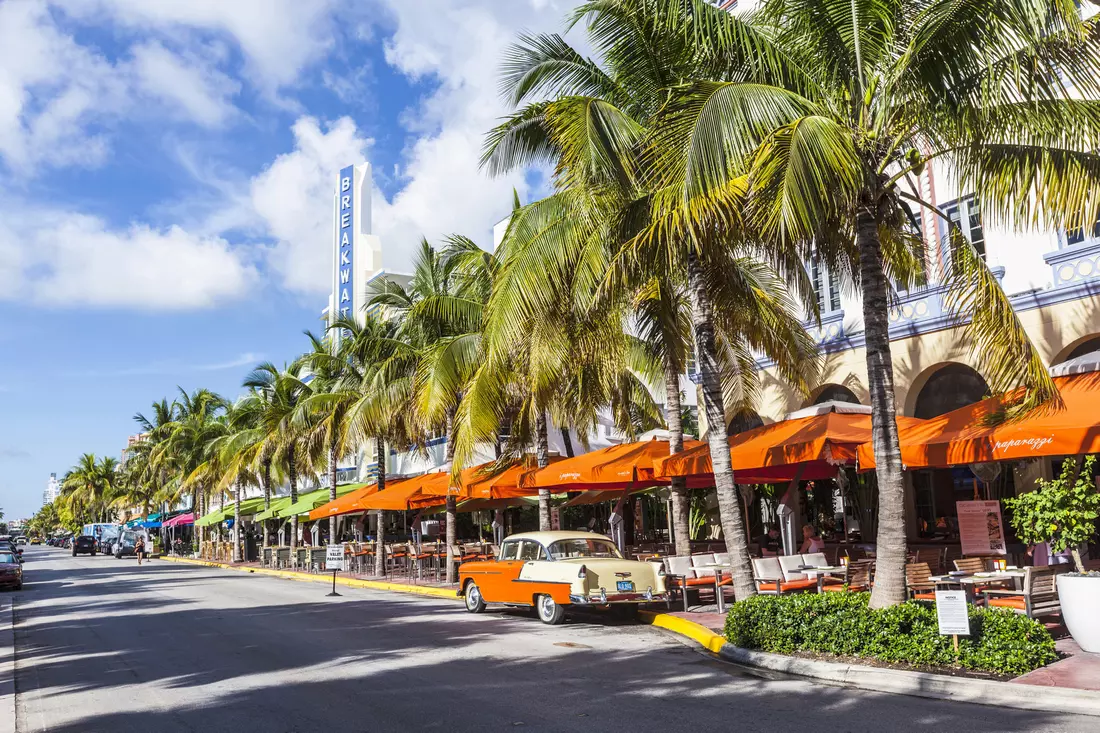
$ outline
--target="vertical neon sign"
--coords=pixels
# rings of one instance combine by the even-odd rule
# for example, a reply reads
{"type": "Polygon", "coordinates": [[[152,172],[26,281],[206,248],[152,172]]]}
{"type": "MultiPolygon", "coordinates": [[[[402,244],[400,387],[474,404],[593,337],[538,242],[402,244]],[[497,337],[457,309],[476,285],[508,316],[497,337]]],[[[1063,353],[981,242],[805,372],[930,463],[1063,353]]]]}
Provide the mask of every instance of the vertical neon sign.
{"type": "MultiPolygon", "coordinates": [[[[338,302],[336,307],[342,318],[354,317],[354,279],[353,272],[354,250],[354,196],[353,192],[354,166],[350,166],[341,170],[339,179],[338,210],[339,223],[338,232],[339,241],[338,272],[338,302]]],[[[346,330],[344,336],[350,336],[346,330]]]]}

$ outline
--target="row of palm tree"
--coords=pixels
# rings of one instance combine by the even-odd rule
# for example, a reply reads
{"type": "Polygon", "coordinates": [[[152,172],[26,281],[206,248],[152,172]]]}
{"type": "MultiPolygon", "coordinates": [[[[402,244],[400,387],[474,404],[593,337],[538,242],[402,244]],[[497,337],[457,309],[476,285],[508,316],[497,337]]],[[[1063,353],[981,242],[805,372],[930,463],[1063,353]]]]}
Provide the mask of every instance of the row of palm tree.
{"type": "MultiPolygon", "coordinates": [[[[758,357],[768,358],[778,375],[800,391],[812,384],[820,359],[802,322],[820,317],[805,263],[816,260],[862,296],[879,497],[878,574],[871,602],[877,607],[904,601],[904,508],[888,327],[891,292],[920,285],[932,270],[947,286],[995,390],[1024,385],[1020,411],[1057,403],[1057,391],[985,261],[935,204],[924,199],[918,179],[932,164],[948,164],[981,199],[984,215],[1008,226],[1080,227],[1100,205],[1100,108],[1097,104],[1100,26],[1081,20],[1069,0],[763,0],[755,11],[731,15],[702,0],[590,0],[571,13],[568,26],[585,28],[591,59],[554,34],[521,36],[502,65],[502,89],[516,110],[487,135],[483,164],[490,175],[548,165],[553,170],[551,193],[525,205],[516,198],[503,240],[493,253],[456,234],[437,247],[422,242],[410,282],[374,281],[367,312],[335,321],[291,364],[260,364],[243,382],[245,394],[233,403],[204,389],[155,404],[151,417],[136,416],[147,435],[126,467],[131,481],[158,501],[190,496],[199,517],[216,501],[239,501],[249,487],[260,487],[268,505],[275,485],[287,485],[294,500],[301,485],[325,474],[334,500],[339,462],[373,444],[380,488],[385,486],[388,449],[425,451],[441,437],[453,477],[491,449],[497,470],[520,461],[547,466],[551,428],[585,442],[603,414],[628,438],[663,423],[673,452],[682,450],[680,377],[694,361],[702,392],[700,415],[711,450],[721,523],[739,600],[754,593],[744,522],[725,439],[728,417],[754,406],[761,388],[758,357]],[[920,223],[929,210],[947,232],[945,252],[930,249],[920,223]]],[[[688,554],[690,500],[680,481],[671,487],[677,554],[688,554]]],[[[446,499],[446,544],[455,542],[455,497],[446,499]]],[[[539,493],[539,527],[549,528],[551,497],[539,493]]],[[[97,482],[73,479],[74,495],[94,498],[97,482]]],[[[297,517],[291,517],[291,545],[297,541],[297,517]]]]}
{"type": "MultiPolygon", "coordinates": [[[[730,341],[771,357],[794,355],[792,335],[759,316],[762,278],[778,277],[811,317],[818,315],[802,264],[816,259],[862,296],[879,497],[877,581],[871,604],[879,607],[904,601],[905,534],[903,489],[888,328],[891,287],[908,288],[923,282],[929,263],[938,261],[955,310],[969,317],[968,334],[985,360],[991,388],[1027,387],[1020,411],[1058,403],[1057,390],[985,261],[942,210],[924,198],[917,178],[932,164],[945,164],[982,201],[984,216],[1010,227],[1079,227],[1094,220],[1100,204],[1098,85],[1100,24],[1082,20],[1075,3],[1064,0],[762,0],[754,11],[731,14],[701,0],[590,0],[571,13],[569,27],[584,25],[593,57],[586,57],[559,35],[522,36],[503,66],[503,91],[518,109],[489,135],[483,163],[493,174],[548,163],[554,171],[552,194],[516,213],[502,268],[508,273],[489,308],[490,354],[511,344],[528,323],[554,312],[564,297],[605,307],[641,286],[686,294],[708,425],[723,425],[732,408],[721,376],[730,341]],[[928,210],[948,229],[946,255],[930,251],[919,222],[928,210]],[[747,321],[722,313],[723,297],[732,293],[747,321]]],[[[725,539],[733,564],[737,598],[755,593],[723,430],[708,431],[725,539]]]]}

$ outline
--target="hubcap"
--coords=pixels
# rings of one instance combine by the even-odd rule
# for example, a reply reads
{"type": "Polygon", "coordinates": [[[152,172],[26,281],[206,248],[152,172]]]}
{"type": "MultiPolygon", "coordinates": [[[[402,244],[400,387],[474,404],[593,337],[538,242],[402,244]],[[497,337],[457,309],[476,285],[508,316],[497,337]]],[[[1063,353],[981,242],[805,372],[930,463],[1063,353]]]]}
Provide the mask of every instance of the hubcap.
{"type": "Polygon", "coordinates": [[[480,599],[479,594],[479,590],[476,585],[470,587],[467,593],[467,605],[472,608],[476,607],[478,604],[480,599]]]}
{"type": "Polygon", "coordinates": [[[543,615],[548,618],[554,615],[555,608],[555,603],[551,597],[544,596],[541,604],[543,615]]]}

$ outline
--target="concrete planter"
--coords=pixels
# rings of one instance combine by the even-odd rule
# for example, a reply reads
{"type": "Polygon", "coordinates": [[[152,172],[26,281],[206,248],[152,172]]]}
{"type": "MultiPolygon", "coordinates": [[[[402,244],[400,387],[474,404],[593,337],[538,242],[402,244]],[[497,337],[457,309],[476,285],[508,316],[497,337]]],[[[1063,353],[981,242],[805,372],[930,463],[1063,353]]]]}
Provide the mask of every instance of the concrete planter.
{"type": "Polygon", "coordinates": [[[1100,576],[1061,574],[1056,579],[1062,614],[1066,626],[1075,641],[1085,652],[1100,653],[1100,576]]]}

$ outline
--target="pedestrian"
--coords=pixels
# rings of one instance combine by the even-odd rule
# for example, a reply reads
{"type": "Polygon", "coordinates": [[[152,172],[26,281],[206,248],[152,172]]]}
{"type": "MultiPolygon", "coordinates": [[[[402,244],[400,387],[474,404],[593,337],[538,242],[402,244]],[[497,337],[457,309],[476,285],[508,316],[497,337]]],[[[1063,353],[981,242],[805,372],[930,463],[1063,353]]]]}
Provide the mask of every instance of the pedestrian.
{"type": "Polygon", "coordinates": [[[138,535],[135,545],[135,554],[137,558],[138,565],[142,565],[143,556],[145,549],[145,542],[144,535],[138,535]]]}

